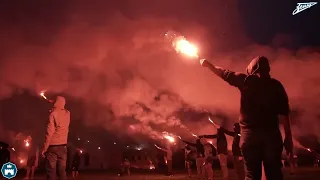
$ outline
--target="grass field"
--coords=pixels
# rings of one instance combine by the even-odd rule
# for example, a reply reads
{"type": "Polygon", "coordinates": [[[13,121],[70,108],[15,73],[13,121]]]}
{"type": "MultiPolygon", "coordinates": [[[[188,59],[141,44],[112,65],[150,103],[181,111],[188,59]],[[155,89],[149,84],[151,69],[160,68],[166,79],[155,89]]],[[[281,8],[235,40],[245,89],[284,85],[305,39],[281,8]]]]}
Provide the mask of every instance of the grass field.
{"type": "MultiPolygon", "coordinates": [[[[153,173],[155,174],[147,173],[138,173],[140,174],[132,173],[131,177],[127,176],[118,177],[116,173],[102,173],[104,172],[94,173],[86,172],[84,173],[80,173],[79,177],[76,179],[81,180],[170,180],[174,180],[195,179],[199,179],[195,177],[189,178],[186,174],[182,173],[178,173],[171,177],[168,177],[161,174],[159,174],[153,173]]],[[[284,169],[285,180],[319,180],[320,178],[320,168],[317,169],[313,168],[299,168],[294,176],[289,175],[288,170],[289,169],[284,169]]],[[[217,170],[215,170],[215,180],[222,180],[221,176],[221,172],[217,170]]],[[[234,177],[234,170],[230,168],[230,179],[228,180],[235,180],[234,177]]],[[[22,180],[23,176],[22,171],[21,174],[18,173],[19,176],[12,179],[22,180]]],[[[37,175],[36,179],[40,179],[38,180],[45,179],[43,174],[39,174],[41,175],[37,175]]],[[[72,179],[70,175],[68,175],[70,180],[71,179],[72,179]]]]}

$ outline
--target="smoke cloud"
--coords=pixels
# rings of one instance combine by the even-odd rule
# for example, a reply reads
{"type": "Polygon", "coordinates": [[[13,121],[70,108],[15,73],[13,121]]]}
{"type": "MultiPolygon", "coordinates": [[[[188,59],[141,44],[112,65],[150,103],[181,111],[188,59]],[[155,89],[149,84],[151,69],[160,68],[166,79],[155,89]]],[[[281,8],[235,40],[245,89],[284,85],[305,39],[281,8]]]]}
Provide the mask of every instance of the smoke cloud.
{"type": "MultiPolygon", "coordinates": [[[[217,41],[209,46],[206,40],[210,32],[206,26],[192,22],[182,22],[175,18],[163,17],[136,18],[130,19],[118,11],[111,11],[99,17],[99,21],[79,9],[61,14],[57,17],[60,21],[50,25],[38,22],[30,22],[29,26],[23,24],[19,26],[9,25],[1,30],[1,35],[4,40],[0,42],[2,49],[0,72],[0,98],[11,97],[14,87],[25,88],[38,94],[43,90],[53,93],[62,93],[85,102],[84,113],[85,111],[84,123],[91,126],[98,126],[115,133],[141,133],[153,139],[159,139],[164,131],[175,133],[191,139],[190,131],[197,134],[214,134],[215,130],[206,117],[197,118],[186,120],[177,115],[181,109],[204,109],[214,113],[223,112],[228,118],[228,122],[224,122],[220,117],[216,119],[217,123],[224,123],[226,127],[231,130],[233,123],[237,121],[240,95],[236,88],[231,87],[208,70],[200,66],[198,61],[182,57],[174,52],[169,43],[164,39],[163,34],[169,30],[178,30],[196,43],[204,51],[218,47],[225,41],[217,37],[217,41]],[[97,109],[93,104],[103,104],[106,109],[97,109]]],[[[317,69],[320,65],[320,54],[312,49],[301,49],[295,52],[285,49],[263,46],[247,43],[247,45],[227,53],[220,51],[213,53],[203,52],[212,63],[236,71],[244,72],[248,63],[257,55],[264,55],[271,60],[271,73],[273,77],[281,81],[286,89],[289,96],[292,109],[298,112],[294,119],[294,136],[300,136],[310,134],[314,134],[320,137],[319,109],[320,75],[317,69]]],[[[238,39],[242,39],[246,42],[244,35],[239,35],[238,39]]],[[[276,40],[277,45],[282,43],[276,40]]],[[[238,19],[235,24],[239,23],[238,19]]]]}

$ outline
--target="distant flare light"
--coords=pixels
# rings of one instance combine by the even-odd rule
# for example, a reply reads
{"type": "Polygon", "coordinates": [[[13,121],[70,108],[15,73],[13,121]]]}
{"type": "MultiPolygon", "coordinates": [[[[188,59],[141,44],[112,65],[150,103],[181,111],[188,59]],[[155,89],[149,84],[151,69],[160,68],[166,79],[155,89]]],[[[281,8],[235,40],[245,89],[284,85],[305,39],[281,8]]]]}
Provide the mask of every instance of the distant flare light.
{"type": "Polygon", "coordinates": [[[164,135],[164,138],[168,140],[170,143],[174,143],[175,141],[175,140],[172,136],[166,135],[164,135]]]}

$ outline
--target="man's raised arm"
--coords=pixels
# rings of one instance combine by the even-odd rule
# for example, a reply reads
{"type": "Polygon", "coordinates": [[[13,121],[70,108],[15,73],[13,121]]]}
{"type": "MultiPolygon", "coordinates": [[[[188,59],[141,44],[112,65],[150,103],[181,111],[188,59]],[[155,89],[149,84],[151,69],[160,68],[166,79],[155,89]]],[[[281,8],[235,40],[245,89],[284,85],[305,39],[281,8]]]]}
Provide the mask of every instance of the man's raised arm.
{"type": "Polygon", "coordinates": [[[198,137],[200,138],[204,138],[213,139],[217,138],[217,134],[213,134],[215,135],[204,135],[198,137]]]}
{"type": "Polygon", "coordinates": [[[241,88],[242,87],[247,76],[248,75],[242,74],[244,73],[239,73],[227,70],[217,66],[215,66],[209,62],[209,61],[205,59],[201,59],[200,62],[200,63],[203,67],[207,67],[208,68],[215,74],[220,77],[231,85],[236,87],[241,88]]]}

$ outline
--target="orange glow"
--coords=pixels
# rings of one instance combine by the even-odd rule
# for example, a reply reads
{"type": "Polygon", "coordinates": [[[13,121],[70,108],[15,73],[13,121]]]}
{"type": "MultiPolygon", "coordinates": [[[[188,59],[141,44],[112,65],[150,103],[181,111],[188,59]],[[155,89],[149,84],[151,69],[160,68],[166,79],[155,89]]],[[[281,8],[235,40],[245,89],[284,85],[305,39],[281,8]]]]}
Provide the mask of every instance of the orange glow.
{"type": "Polygon", "coordinates": [[[24,162],[24,160],[22,158],[20,161],[20,164],[23,164],[24,162]]]}
{"type": "Polygon", "coordinates": [[[208,143],[212,145],[214,143],[212,141],[208,141],[208,143]]]}
{"type": "Polygon", "coordinates": [[[178,53],[181,53],[190,57],[194,57],[198,58],[198,48],[194,45],[192,44],[184,38],[182,37],[177,38],[173,43],[173,46],[178,53]]]}

